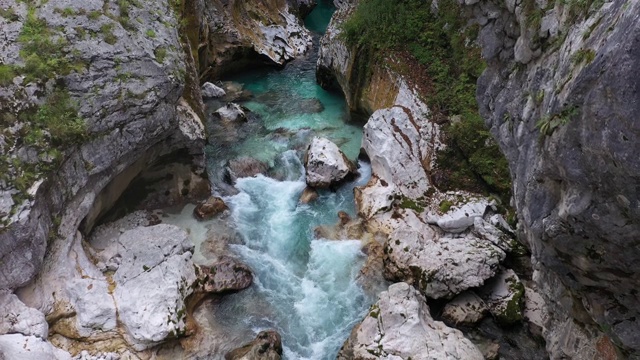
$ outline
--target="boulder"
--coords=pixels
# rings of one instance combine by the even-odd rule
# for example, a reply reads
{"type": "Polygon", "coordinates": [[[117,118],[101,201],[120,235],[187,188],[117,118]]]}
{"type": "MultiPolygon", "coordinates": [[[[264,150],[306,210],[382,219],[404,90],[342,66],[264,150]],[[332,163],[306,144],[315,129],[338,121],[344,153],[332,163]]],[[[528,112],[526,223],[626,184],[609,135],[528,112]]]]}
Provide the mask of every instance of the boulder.
{"type": "Polygon", "coordinates": [[[216,215],[228,209],[228,207],[222,199],[218,197],[211,197],[194,208],[194,215],[197,219],[202,220],[207,220],[212,218],[216,215]]]}
{"type": "Polygon", "coordinates": [[[205,82],[202,86],[201,91],[203,98],[218,98],[222,97],[226,95],[226,92],[221,88],[209,82],[205,82]]]}
{"type": "Polygon", "coordinates": [[[485,316],[488,311],[487,307],[482,300],[473,291],[465,291],[457,296],[451,301],[445,305],[442,313],[442,317],[445,322],[454,326],[462,325],[467,326],[471,326],[479,322],[485,316]]]}
{"type": "Polygon", "coordinates": [[[7,291],[2,291],[0,294],[0,334],[18,333],[24,335],[29,336],[33,335],[45,339],[48,335],[48,325],[45,319],[45,315],[36,309],[27,306],[19,300],[17,296],[7,291]]]}
{"type": "Polygon", "coordinates": [[[196,271],[198,279],[198,283],[205,293],[214,294],[220,294],[231,293],[239,291],[249,287],[253,281],[253,275],[249,267],[242,263],[230,257],[221,257],[215,264],[208,266],[199,266],[196,271]]]}
{"type": "Polygon", "coordinates": [[[388,290],[381,293],[378,300],[371,308],[364,320],[354,328],[337,356],[338,360],[357,359],[438,360],[449,359],[482,360],[484,355],[458,330],[449,327],[438,321],[434,321],[430,314],[425,298],[416,290],[406,283],[401,282],[391,285],[388,290]]]}
{"type": "Polygon", "coordinates": [[[473,226],[476,218],[484,216],[490,203],[487,199],[480,198],[467,201],[460,206],[452,206],[446,213],[434,220],[430,218],[430,222],[435,222],[439,227],[445,231],[453,233],[459,233],[464,231],[473,226]]]}
{"type": "Polygon", "coordinates": [[[327,188],[341,182],[357,173],[356,167],[342,152],[336,144],[325,138],[318,137],[314,137],[308,148],[305,159],[306,179],[307,184],[312,187],[323,188],[327,188]]]}
{"type": "Polygon", "coordinates": [[[511,236],[490,223],[491,222],[486,221],[481,217],[475,217],[474,220],[472,232],[477,236],[491,242],[507,253],[516,252],[520,253],[525,249],[511,236]]]}
{"type": "Polygon", "coordinates": [[[67,352],[55,347],[50,343],[36,336],[27,336],[20,334],[8,334],[4,335],[0,335],[0,359],[13,360],[13,359],[28,360],[71,360],[71,355],[67,352]]]}
{"type": "Polygon", "coordinates": [[[280,334],[273,330],[267,330],[259,333],[253,341],[239,348],[233,350],[225,355],[225,360],[280,360],[282,355],[282,346],[280,334]]]}
{"type": "Polygon", "coordinates": [[[507,325],[513,324],[523,319],[523,308],[525,297],[525,287],[512,269],[503,269],[494,277],[486,282],[484,286],[479,289],[478,293],[488,306],[489,310],[494,317],[500,324],[507,325]]]}
{"type": "Polygon", "coordinates": [[[300,197],[299,202],[301,204],[308,204],[316,200],[319,196],[318,192],[313,188],[311,187],[306,187],[303,191],[300,197]]]}
{"type": "Polygon", "coordinates": [[[229,122],[234,122],[247,121],[247,117],[246,113],[247,109],[235,103],[227,103],[226,105],[221,107],[214,112],[212,116],[222,121],[229,122]]]}
{"type": "Polygon", "coordinates": [[[442,234],[416,217],[413,212],[409,212],[395,230],[390,235],[385,247],[385,276],[392,280],[406,281],[412,283],[429,298],[451,298],[467,289],[479,286],[494,275],[499,269],[499,264],[507,256],[502,250],[486,240],[478,238],[469,233],[461,235],[442,234]]]}
{"type": "Polygon", "coordinates": [[[124,232],[117,240],[121,250],[122,262],[113,277],[115,284],[114,298],[118,308],[119,320],[126,330],[125,339],[137,350],[144,350],[169,338],[185,334],[186,309],[185,300],[192,292],[192,285],[196,279],[192,257],[193,245],[185,231],[175,226],[163,224],[138,228],[124,232]]]}
{"type": "Polygon", "coordinates": [[[251,177],[260,174],[266,173],[269,167],[266,163],[251,157],[239,157],[228,161],[226,168],[230,183],[234,184],[238,178],[251,177]]]}
{"type": "Polygon", "coordinates": [[[357,199],[357,205],[359,213],[366,218],[370,218],[379,211],[387,209],[391,202],[396,196],[411,199],[417,199],[424,196],[431,187],[428,177],[423,165],[423,161],[429,161],[426,146],[423,138],[428,138],[425,132],[428,127],[426,118],[416,118],[410,110],[402,105],[379,110],[373,113],[366,124],[363,131],[362,147],[370,159],[373,179],[365,188],[360,190],[360,195],[357,199]]]}

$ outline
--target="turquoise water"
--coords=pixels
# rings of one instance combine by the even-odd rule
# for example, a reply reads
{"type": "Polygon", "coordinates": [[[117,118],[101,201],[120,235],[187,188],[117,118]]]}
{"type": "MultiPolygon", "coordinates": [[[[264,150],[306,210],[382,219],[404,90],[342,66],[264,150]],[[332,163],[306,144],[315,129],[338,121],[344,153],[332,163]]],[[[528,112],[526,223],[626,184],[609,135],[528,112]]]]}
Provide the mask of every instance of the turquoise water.
{"type": "MultiPolygon", "coordinates": [[[[304,170],[301,160],[313,135],[326,137],[338,144],[348,157],[355,161],[360,149],[362,126],[350,123],[344,98],[339,94],[327,92],[315,84],[316,49],[307,57],[293,61],[280,70],[264,69],[247,72],[226,80],[239,82],[254,95],[240,104],[251,110],[248,122],[238,125],[229,126],[209,121],[208,171],[216,192],[223,197],[231,210],[231,218],[243,240],[242,244],[231,245],[232,251],[254,270],[255,282],[251,289],[220,298],[212,308],[209,320],[211,327],[223,327],[228,341],[250,341],[260,330],[275,329],[282,335],[285,359],[333,359],[354,325],[362,319],[373,299],[363,291],[357,279],[365,258],[359,239],[336,241],[314,238],[314,228],[320,225],[334,225],[338,220],[337,211],[345,211],[355,216],[353,187],[366,184],[370,176],[370,166],[360,162],[360,176],[352,182],[345,184],[334,192],[321,191],[319,199],[308,205],[298,204],[299,198],[305,187],[304,170]],[[269,174],[278,174],[277,179],[261,175],[237,180],[234,186],[225,182],[224,167],[228,159],[248,155],[270,165],[269,174]]],[[[333,10],[329,2],[322,2],[305,22],[314,33],[316,48],[320,33],[325,30],[333,10]]],[[[198,248],[206,231],[199,225],[192,228],[183,223],[191,209],[186,209],[180,214],[172,215],[172,220],[189,228],[198,248]]],[[[206,112],[211,113],[219,103],[211,101],[206,112]]],[[[242,344],[232,343],[231,348],[242,344]]],[[[214,356],[222,359],[223,353],[214,356]]]]}

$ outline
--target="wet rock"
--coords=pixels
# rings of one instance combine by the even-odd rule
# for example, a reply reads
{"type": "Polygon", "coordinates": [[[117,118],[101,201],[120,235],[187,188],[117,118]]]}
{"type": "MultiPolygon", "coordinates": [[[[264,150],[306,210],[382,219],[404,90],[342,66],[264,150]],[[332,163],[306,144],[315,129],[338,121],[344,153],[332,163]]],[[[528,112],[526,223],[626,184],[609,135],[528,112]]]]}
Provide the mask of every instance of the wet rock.
{"type": "Polygon", "coordinates": [[[228,257],[222,257],[212,265],[208,266],[199,266],[197,271],[198,283],[201,288],[205,293],[212,294],[223,294],[236,292],[247,288],[253,283],[253,275],[249,267],[235,259],[228,257]]]}
{"type": "Polygon", "coordinates": [[[456,297],[445,306],[442,313],[442,317],[445,322],[454,326],[462,325],[467,326],[472,326],[481,320],[489,310],[482,300],[473,291],[465,291],[456,297]]]}
{"type": "Polygon", "coordinates": [[[319,196],[318,192],[313,188],[308,186],[303,191],[300,197],[299,202],[301,204],[308,204],[316,200],[319,196]]]}
{"type": "Polygon", "coordinates": [[[221,88],[209,82],[205,82],[202,86],[201,90],[203,98],[218,98],[222,97],[226,95],[226,92],[221,88]]]}
{"type": "Polygon", "coordinates": [[[36,309],[27,306],[19,300],[17,296],[7,291],[0,291],[0,334],[17,333],[28,336],[32,335],[45,339],[48,335],[48,326],[44,314],[36,309]]]}
{"type": "Polygon", "coordinates": [[[356,326],[338,354],[338,360],[357,359],[419,359],[430,360],[453,359],[482,360],[483,356],[477,348],[458,330],[449,327],[438,321],[434,321],[430,314],[425,298],[416,290],[406,283],[397,283],[390,286],[387,291],[381,293],[377,302],[370,309],[369,313],[360,324],[356,326]]]}
{"type": "Polygon", "coordinates": [[[37,360],[71,360],[71,355],[67,352],[55,347],[50,343],[40,338],[33,336],[25,336],[21,334],[8,334],[4,335],[0,335],[0,358],[4,359],[37,360]]]}
{"type": "Polygon", "coordinates": [[[233,185],[238,178],[252,177],[259,174],[265,174],[269,168],[268,165],[261,161],[254,158],[248,157],[240,157],[228,161],[226,168],[229,178],[229,179],[233,185]]]}
{"type": "Polygon", "coordinates": [[[207,239],[201,244],[200,249],[201,252],[205,258],[214,261],[220,259],[229,254],[228,244],[243,244],[242,237],[231,223],[228,218],[218,218],[212,220],[208,223],[209,229],[206,235],[207,239]]]}
{"type": "Polygon", "coordinates": [[[197,219],[202,220],[207,220],[212,218],[216,215],[228,209],[227,205],[225,203],[221,198],[217,197],[210,197],[209,199],[199,204],[194,210],[194,215],[197,219]]]}
{"type": "Polygon", "coordinates": [[[226,122],[242,122],[247,121],[246,109],[243,107],[235,103],[227,103],[226,105],[216,110],[212,115],[213,117],[226,122]]]}
{"type": "Polygon", "coordinates": [[[345,211],[339,211],[337,215],[339,219],[337,223],[333,226],[327,225],[323,225],[319,226],[314,229],[314,234],[316,238],[320,238],[334,240],[346,240],[363,239],[366,233],[365,230],[365,222],[360,218],[352,219],[345,211]]]}
{"type": "Polygon", "coordinates": [[[424,223],[410,211],[390,236],[385,248],[385,276],[392,280],[406,281],[412,283],[429,298],[450,298],[467,289],[482,285],[485,281],[495,275],[499,268],[499,264],[507,256],[504,252],[490,242],[476,237],[468,233],[463,235],[443,234],[424,223]]]}
{"type": "Polygon", "coordinates": [[[225,355],[225,360],[280,360],[282,355],[282,345],[280,336],[275,330],[261,331],[253,341],[245,345],[230,352],[225,355]]]}
{"type": "Polygon", "coordinates": [[[193,291],[192,285],[196,279],[192,256],[193,246],[186,231],[172,225],[161,224],[153,226],[138,228],[124,232],[117,241],[121,248],[122,262],[113,277],[115,284],[114,299],[118,309],[119,320],[126,330],[125,339],[137,350],[144,350],[169,338],[179,336],[186,331],[186,310],[185,299],[193,291]]]}
{"type": "Polygon", "coordinates": [[[341,182],[357,173],[356,167],[342,152],[334,143],[327,139],[318,137],[314,137],[308,148],[305,159],[306,177],[307,184],[312,187],[322,188],[326,188],[341,182]]]}
{"type": "Polygon", "coordinates": [[[513,270],[505,269],[499,272],[495,277],[487,281],[483,287],[478,290],[478,294],[486,303],[491,313],[498,322],[505,325],[509,325],[519,322],[523,319],[523,311],[525,288],[513,270]]]}
{"type": "Polygon", "coordinates": [[[230,81],[226,81],[222,83],[223,90],[224,90],[226,94],[223,99],[228,102],[240,102],[248,100],[252,97],[252,93],[244,88],[242,84],[236,82],[230,81]]]}

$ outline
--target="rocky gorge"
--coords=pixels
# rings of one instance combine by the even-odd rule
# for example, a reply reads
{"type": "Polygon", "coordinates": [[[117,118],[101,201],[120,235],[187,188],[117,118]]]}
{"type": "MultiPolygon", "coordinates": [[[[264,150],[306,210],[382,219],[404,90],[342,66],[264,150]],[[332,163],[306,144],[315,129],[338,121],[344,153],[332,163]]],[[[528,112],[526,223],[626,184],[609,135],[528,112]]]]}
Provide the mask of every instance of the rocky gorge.
{"type": "MultiPolygon", "coordinates": [[[[636,97],[634,70],[639,6],[633,1],[545,1],[459,0],[389,2],[380,0],[340,1],[220,1],[216,0],[84,2],[0,0],[0,124],[0,309],[0,358],[13,359],[511,359],[639,359],[635,246],[638,223],[636,97]],[[365,40],[378,24],[365,21],[378,4],[401,20],[409,8],[428,34],[407,50],[365,40]],[[459,77],[447,84],[436,56],[420,62],[425,47],[432,53],[441,48],[460,65],[447,68],[459,77]]],[[[381,25],[390,18],[377,14],[381,25]]]]}

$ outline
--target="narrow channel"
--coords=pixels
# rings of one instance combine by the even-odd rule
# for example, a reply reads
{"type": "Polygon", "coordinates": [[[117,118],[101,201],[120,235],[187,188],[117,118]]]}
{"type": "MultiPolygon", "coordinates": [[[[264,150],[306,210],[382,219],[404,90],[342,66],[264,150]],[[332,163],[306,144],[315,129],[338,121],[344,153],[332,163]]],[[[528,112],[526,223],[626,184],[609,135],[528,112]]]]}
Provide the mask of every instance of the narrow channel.
{"type": "MultiPolygon", "coordinates": [[[[350,122],[345,101],[342,95],[325,91],[316,83],[315,70],[319,39],[325,30],[334,9],[329,1],[321,1],[304,23],[313,32],[314,46],[307,56],[293,61],[281,69],[262,69],[243,73],[226,80],[241,84],[251,95],[238,103],[251,111],[247,122],[239,128],[219,128],[215,122],[209,121],[211,136],[207,150],[209,174],[214,188],[230,207],[232,222],[241,239],[240,243],[230,245],[233,252],[254,271],[254,284],[250,289],[218,299],[210,309],[209,322],[226,341],[249,341],[261,330],[274,329],[281,333],[285,359],[333,359],[354,325],[361,319],[374,299],[363,291],[357,278],[365,259],[359,239],[335,241],[314,237],[314,228],[320,225],[334,225],[338,220],[337,211],[344,211],[355,217],[353,187],[366,184],[370,176],[370,166],[364,162],[358,162],[360,176],[352,182],[345,184],[335,191],[320,191],[319,199],[309,204],[299,204],[299,198],[306,186],[302,161],[306,147],[314,136],[326,137],[336,143],[350,159],[355,160],[360,150],[362,126],[350,122]],[[223,184],[223,168],[229,159],[251,157],[269,165],[268,175],[237,179],[234,190],[223,184]]],[[[188,228],[196,244],[195,261],[199,259],[198,244],[206,235],[205,224],[193,224],[190,207],[164,221],[188,228]]],[[[213,100],[206,104],[210,114],[223,104],[213,100]]]]}

